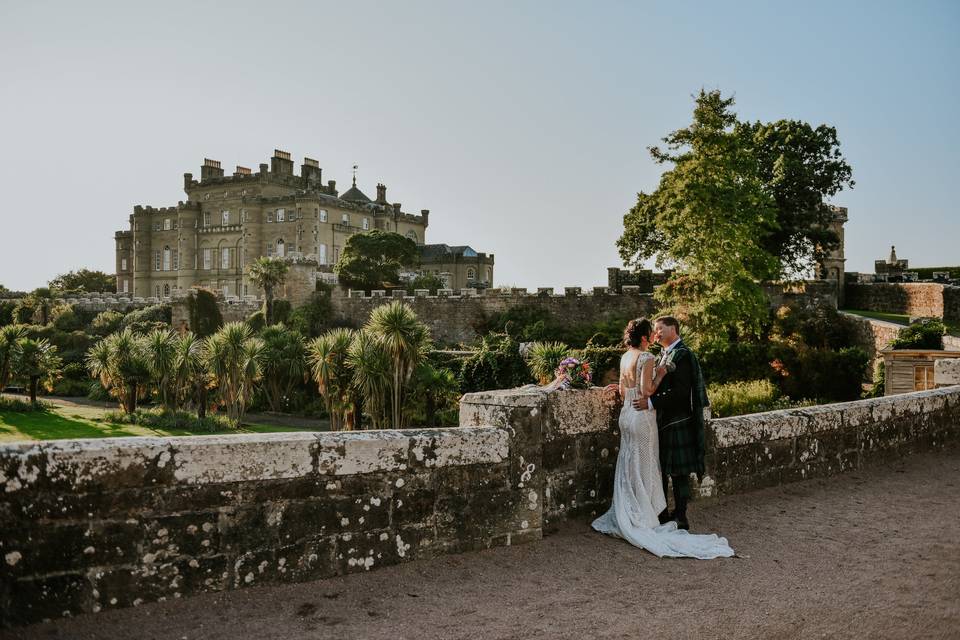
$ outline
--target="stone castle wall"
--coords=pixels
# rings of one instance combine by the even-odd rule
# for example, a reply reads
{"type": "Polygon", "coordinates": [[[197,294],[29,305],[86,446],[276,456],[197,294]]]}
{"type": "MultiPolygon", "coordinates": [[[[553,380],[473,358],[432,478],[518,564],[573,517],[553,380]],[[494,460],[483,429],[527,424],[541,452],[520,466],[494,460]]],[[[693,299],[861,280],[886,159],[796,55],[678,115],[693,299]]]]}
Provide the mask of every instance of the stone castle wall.
{"type": "Polygon", "coordinates": [[[845,308],[907,315],[913,317],[930,317],[943,318],[951,322],[960,321],[960,287],[931,283],[848,283],[845,288],[845,308]]]}
{"type": "MultiPolygon", "coordinates": [[[[461,428],[337,433],[289,433],[171,438],[125,438],[0,444],[0,511],[5,525],[0,532],[0,621],[5,626],[211,591],[234,589],[271,582],[314,580],[437,555],[535,541],[560,518],[599,513],[608,506],[619,437],[613,408],[603,403],[601,389],[549,393],[529,387],[466,395],[461,402],[461,428]]],[[[870,400],[716,420],[708,425],[707,473],[697,491],[707,498],[856,469],[870,462],[943,446],[960,435],[960,386],[870,400]]]]}

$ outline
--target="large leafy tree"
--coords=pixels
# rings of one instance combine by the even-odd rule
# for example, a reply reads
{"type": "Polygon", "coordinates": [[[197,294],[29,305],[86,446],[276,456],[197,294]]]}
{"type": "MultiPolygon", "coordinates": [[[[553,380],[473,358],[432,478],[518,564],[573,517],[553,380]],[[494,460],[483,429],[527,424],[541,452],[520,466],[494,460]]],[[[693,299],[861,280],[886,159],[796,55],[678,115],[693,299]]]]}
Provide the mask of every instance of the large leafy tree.
{"type": "Polygon", "coordinates": [[[829,211],[823,200],[851,182],[849,167],[840,155],[835,129],[792,122],[741,124],[732,109],[734,101],[715,91],[701,91],[696,98],[692,124],[663,138],[666,148],[652,147],[649,152],[657,162],[668,166],[653,193],[638,193],[636,205],[624,216],[624,231],[617,243],[624,264],[635,268],[654,258],[658,267],[672,267],[675,271],[656,295],[665,309],[681,317],[702,343],[725,341],[731,334],[746,335],[758,333],[768,316],[766,296],[759,283],[799,271],[818,252],[835,244],[837,238],[824,227],[829,211]]]}
{"type": "Polygon", "coordinates": [[[765,190],[755,162],[734,130],[736,115],[732,112],[733,98],[723,98],[718,91],[702,92],[697,96],[692,125],[665,136],[666,150],[654,147],[649,150],[656,161],[669,166],[653,194],[639,193],[636,204],[624,218],[625,230],[617,244],[625,264],[637,266],[654,257],[658,265],[676,268],[666,285],[657,289],[657,298],[669,311],[683,318],[703,343],[725,338],[730,328],[746,334],[756,332],[767,316],[766,299],[759,281],[774,276],[778,270],[777,259],[764,249],[762,242],[777,226],[774,198],[765,190]]]}
{"type": "Polygon", "coordinates": [[[274,303],[275,289],[283,285],[289,268],[288,264],[284,259],[277,257],[273,258],[265,257],[260,257],[251,264],[248,273],[249,277],[256,285],[264,290],[265,298],[265,306],[266,324],[273,324],[274,303]]]}
{"type": "Polygon", "coordinates": [[[837,194],[845,187],[853,187],[852,170],[841,154],[836,129],[826,125],[812,126],[805,122],[794,120],[781,120],[771,123],[737,123],[735,132],[744,148],[755,160],[759,177],[768,193],[773,197],[777,214],[777,227],[768,233],[761,245],[780,260],[781,276],[791,276],[802,272],[809,266],[811,259],[819,259],[822,253],[836,247],[841,239],[827,227],[832,214],[825,200],[837,194]]]}
{"type": "Polygon", "coordinates": [[[84,268],[76,271],[72,271],[59,275],[49,282],[49,288],[61,291],[106,292],[112,293],[116,291],[116,280],[115,276],[99,271],[84,268]]]}
{"type": "Polygon", "coordinates": [[[334,269],[342,285],[370,290],[398,284],[400,269],[414,265],[417,259],[417,247],[415,242],[397,233],[378,230],[374,230],[366,233],[356,234],[349,238],[334,269]]]}

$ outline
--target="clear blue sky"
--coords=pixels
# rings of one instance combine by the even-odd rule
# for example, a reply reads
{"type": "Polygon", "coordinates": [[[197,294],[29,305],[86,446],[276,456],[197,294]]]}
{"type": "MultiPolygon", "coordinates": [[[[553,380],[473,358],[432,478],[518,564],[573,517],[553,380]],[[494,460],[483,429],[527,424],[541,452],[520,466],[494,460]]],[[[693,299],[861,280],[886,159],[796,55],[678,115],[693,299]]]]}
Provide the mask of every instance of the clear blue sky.
{"type": "Polygon", "coordinates": [[[692,95],[702,87],[734,94],[742,119],[796,118],[835,126],[858,185],[834,200],[850,209],[847,239],[848,270],[872,271],[872,260],[887,254],[891,243],[917,267],[960,263],[960,219],[955,191],[960,178],[960,2],[687,2],[683,3],[369,2],[19,2],[0,0],[0,190],[4,201],[0,234],[0,283],[22,290],[39,286],[59,272],[84,266],[113,271],[113,231],[124,227],[134,204],[172,205],[182,198],[182,172],[198,173],[203,157],[255,168],[277,148],[319,159],[326,178],[348,186],[351,164],[360,164],[360,186],[370,195],[381,180],[405,210],[431,209],[428,241],[462,244],[496,254],[498,282],[526,287],[605,284],[607,266],[619,265],[614,243],[637,191],[653,189],[660,173],[645,148],[690,120],[692,95]]]}

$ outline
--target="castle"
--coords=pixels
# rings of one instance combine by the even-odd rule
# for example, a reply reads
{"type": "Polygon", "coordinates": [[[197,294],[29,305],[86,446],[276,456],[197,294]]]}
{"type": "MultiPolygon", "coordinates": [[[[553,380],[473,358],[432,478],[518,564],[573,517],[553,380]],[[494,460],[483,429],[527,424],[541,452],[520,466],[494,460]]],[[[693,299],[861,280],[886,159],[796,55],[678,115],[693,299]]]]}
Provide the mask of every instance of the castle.
{"type": "Polygon", "coordinates": [[[198,285],[217,290],[227,297],[258,295],[259,291],[246,275],[246,267],[263,255],[316,264],[317,279],[332,279],[332,271],[348,238],[355,233],[376,229],[398,233],[416,242],[420,250],[419,272],[438,275],[448,288],[492,286],[494,255],[479,253],[467,246],[425,245],[430,210],[422,209],[419,215],[403,212],[400,203],[388,203],[385,184],[377,184],[376,200],[371,200],[357,187],[355,175],[352,187],[340,195],[333,180],[322,183],[322,170],[316,160],[305,157],[298,176],[294,172],[294,163],[289,152],[275,150],[269,165],[261,163],[257,172],[239,165],[232,176],[225,176],[219,161],[205,159],[197,181],[190,172],[183,175],[183,187],[188,199],[166,209],[137,205],[129,219],[131,228],[115,233],[117,292],[143,298],[165,298],[198,285]]]}

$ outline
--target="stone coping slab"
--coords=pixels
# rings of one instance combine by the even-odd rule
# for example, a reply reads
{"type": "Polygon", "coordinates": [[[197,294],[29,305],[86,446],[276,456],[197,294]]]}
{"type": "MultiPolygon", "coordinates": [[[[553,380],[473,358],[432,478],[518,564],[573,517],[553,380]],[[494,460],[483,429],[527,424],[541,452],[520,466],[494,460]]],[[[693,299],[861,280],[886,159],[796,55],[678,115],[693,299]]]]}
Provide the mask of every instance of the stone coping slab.
{"type": "Polygon", "coordinates": [[[24,442],[0,445],[0,485],[7,494],[43,484],[77,490],[107,482],[114,486],[149,486],[159,484],[204,484],[256,480],[273,480],[312,476],[339,476],[418,468],[429,468],[502,462],[509,456],[509,433],[497,427],[479,426],[442,429],[380,430],[349,432],[279,433],[170,437],[141,437],[24,442]]]}

